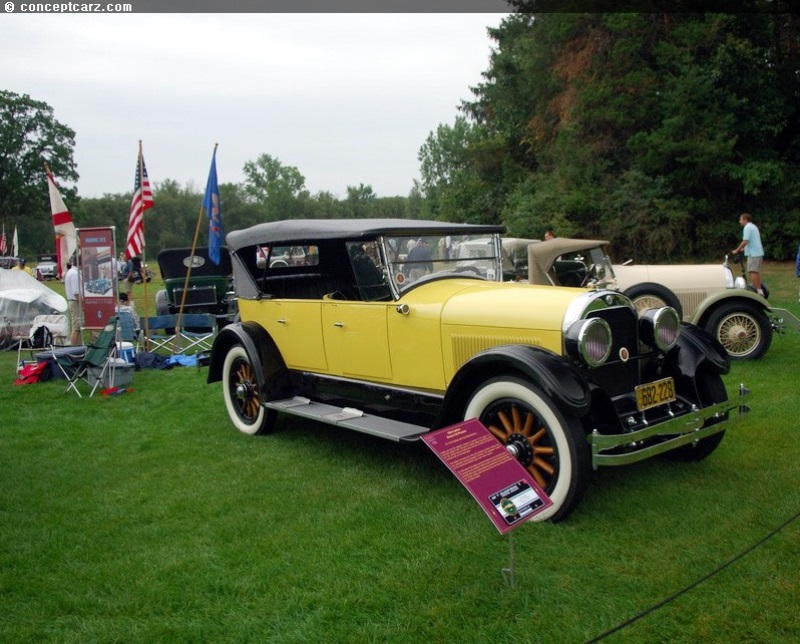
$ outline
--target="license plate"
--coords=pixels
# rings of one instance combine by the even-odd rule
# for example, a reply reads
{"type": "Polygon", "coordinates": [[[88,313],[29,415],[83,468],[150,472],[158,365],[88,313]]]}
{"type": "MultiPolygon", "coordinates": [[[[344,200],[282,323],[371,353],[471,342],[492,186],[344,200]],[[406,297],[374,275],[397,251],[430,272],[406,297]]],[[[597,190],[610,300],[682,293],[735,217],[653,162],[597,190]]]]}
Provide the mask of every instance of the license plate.
{"type": "Polygon", "coordinates": [[[676,400],[675,390],[673,378],[670,377],[649,383],[637,386],[635,389],[637,409],[641,411],[667,403],[676,400]]]}

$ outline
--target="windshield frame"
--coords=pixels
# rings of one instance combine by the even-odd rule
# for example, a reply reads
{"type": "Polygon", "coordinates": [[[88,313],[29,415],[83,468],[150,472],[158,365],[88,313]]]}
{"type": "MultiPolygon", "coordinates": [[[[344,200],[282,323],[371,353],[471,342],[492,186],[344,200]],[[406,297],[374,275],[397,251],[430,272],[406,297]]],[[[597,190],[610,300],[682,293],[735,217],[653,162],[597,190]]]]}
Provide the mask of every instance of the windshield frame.
{"type": "Polygon", "coordinates": [[[393,291],[398,297],[419,285],[442,279],[463,278],[502,282],[503,253],[499,234],[487,234],[481,231],[474,234],[443,235],[403,235],[383,236],[379,240],[387,279],[393,291]]]}

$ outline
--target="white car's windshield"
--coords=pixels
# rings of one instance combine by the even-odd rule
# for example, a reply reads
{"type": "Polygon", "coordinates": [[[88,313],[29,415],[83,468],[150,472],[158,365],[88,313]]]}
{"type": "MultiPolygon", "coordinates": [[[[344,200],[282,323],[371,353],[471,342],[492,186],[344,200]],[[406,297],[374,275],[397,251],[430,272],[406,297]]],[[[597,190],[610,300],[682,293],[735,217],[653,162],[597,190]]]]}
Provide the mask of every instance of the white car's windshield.
{"type": "Polygon", "coordinates": [[[462,235],[458,236],[427,236],[419,237],[405,236],[385,238],[383,245],[391,278],[399,291],[406,290],[421,280],[433,277],[460,276],[477,277],[494,281],[500,281],[502,275],[501,252],[498,238],[494,236],[485,236],[462,235]]]}

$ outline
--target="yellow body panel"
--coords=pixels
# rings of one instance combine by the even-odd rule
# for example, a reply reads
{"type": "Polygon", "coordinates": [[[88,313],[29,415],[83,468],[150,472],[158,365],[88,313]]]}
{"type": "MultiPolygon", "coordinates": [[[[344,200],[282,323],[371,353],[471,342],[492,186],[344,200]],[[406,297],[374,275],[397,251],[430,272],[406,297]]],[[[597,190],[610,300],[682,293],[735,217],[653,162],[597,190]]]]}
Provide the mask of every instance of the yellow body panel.
{"type": "Polygon", "coordinates": [[[462,279],[445,279],[416,287],[396,302],[369,302],[330,300],[239,300],[242,321],[255,321],[265,328],[275,340],[289,368],[312,369],[316,372],[443,392],[457,370],[473,355],[488,348],[510,344],[523,344],[542,347],[557,353],[561,353],[563,313],[582,289],[565,289],[462,279]]]}
{"type": "Polygon", "coordinates": [[[261,325],[276,342],[288,367],[295,369],[305,369],[324,372],[328,369],[322,331],[320,311],[322,304],[317,300],[246,300],[240,299],[238,303],[241,321],[254,321],[261,325]]]}

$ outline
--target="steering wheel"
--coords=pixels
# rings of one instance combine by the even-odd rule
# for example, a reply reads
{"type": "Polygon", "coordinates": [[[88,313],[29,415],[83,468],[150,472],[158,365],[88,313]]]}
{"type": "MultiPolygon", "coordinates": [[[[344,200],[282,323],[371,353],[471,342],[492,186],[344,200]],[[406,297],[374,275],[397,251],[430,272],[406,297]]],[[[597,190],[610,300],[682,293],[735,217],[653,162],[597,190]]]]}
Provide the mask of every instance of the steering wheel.
{"type": "Polygon", "coordinates": [[[587,268],[586,273],[580,285],[582,288],[592,283],[597,281],[596,270],[596,264],[590,264],[587,268]]]}
{"type": "Polygon", "coordinates": [[[477,267],[473,266],[460,266],[462,267],[457,267],[452,271],[455,273],[471,273],[477,276],[481,277],[481,272],[477,267]]]}

